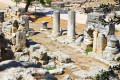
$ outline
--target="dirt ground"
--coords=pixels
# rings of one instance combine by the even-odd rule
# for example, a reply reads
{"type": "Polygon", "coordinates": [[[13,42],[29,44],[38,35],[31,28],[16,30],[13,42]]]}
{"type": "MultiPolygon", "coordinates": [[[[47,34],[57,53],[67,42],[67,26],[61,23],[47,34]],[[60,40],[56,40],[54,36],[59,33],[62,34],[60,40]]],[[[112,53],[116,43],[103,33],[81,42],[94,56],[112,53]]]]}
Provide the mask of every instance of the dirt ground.
{"type": "Polygon", "coordinates": [[[5,8],[9,6],[5,4],[0,2],[0,9],[4,9],[5,8]]]}

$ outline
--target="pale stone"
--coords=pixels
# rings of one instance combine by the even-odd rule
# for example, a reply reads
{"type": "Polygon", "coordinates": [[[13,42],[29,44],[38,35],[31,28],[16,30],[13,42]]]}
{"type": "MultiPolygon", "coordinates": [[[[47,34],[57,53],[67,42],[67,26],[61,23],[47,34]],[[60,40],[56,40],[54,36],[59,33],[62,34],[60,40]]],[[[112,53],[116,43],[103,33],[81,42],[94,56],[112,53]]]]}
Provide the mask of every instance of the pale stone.
{"type": "Polygon", "coordinates": [[[15,53],[14,54],[15,60],[19,60],[19,58],[24,54],[21,52],[17,52],[15,53]]]}
{"type": "Polygon", "coordinates": [[[50,74],[53,74],[58,75],[63,74],[63,69],[62,68],[58,68],[60,69],[49,70],[50,74]]]}
{"type": "Polygon", "coordinates": [[[100,54],[102,54],[105,49],[105,48],[107,44],[107,40],[105,36],[103,34],[99,33],[98,35],[97,44],[97,52],[95,53],[100,54]]]}
{"type": "Polygon", "coordinates": [[[93,34],[93,52],[96,53],[97,49],[97,41],[98,35],[98,31],[94,31],[93,34]]]}
{"type": "Polygon", "coordinates": [[[81,35],[75,40],[76,45],[81,45],[82,41],[83,42],[84,37],[85,36],[81,35]]]}
{"type": "Polygon", "coordinates": [[[55,67],[56,66],[54,61],[50,61],[46,66],[47,67],[55,67]]]}
{"type": "Polygon", "coordinates": [[[46,60],[47,58],[47,53],[45,52],[43,52],[39,49],[29,55],[31,56],[31,57],[40,59],[41,60],[46,60]]]}
{"type": "Polygon", "coordinates": [[[40,27],[41,32],[43,30],[48,30],[47,25],[49,22],[47,21],[42,21],[41,24],[41,29],[40,27]]]}
{"type": "Polygon", "coordinates": [[[20,31],[21,30],[22,32],[23,28],[26,28],[24,27],[25,23],[26,22],[22,21],[20,23],[19,21],[19,26],[18,30],[20,31]]]}
{"type": "Polygon", "coordinates": [[[56,59],[61,62],[64,63],[70,63],[71,61],[71,57],[68,55],[62,52],[58,52],[60,51],[56,52],[56,59]]]}
{"type": "Polygon", "coordinates": [[[93,40],[92,36],[93,38],[92,32],[93,34],[93,30],[86,28],[88,29],[84,29],[84,38],[83,43],[87,45],[92,45],[93,44],[93,40]]]}
{"type": "Polygon", "coordinates": [[[61,35],[60,28],[60,12],[58,11],[54,11],[53,16],[53,26],[52,35],[55,36],[60,36],[61,35]]]}
{"type": "Polygon", "coordinates": [[[96,26],[100,24],[100,19],[104,19],[105,18],[105,14],[99,13],[95,13],[97,12],[93,13],[89,13],[87,16],[87,20],[86,23],[88,28],[93,30],[97,27],[99,26],[96,26]]]}
{"type": "Polygon", "coordinates": [[[49,53],[48,54],[48,55],[51,59],[56,60],[62,63],[70,63],[71,61],[71,57],[68,55],[62,52],[58,51],[57,52],[49,53]]]}
{"type": "Polygon", "coordinates": [[[93,45],[93,30],[92,30],[88,28],[83,30],[85,31],[83,32],[84,34],[83,35],[84,39],[83,37],[83,42],[81,44],[81,48],[84,50],[91,49],[93,45]]]}
{"type": "Polygon", "coordinates": [[[75,39],[76,38],[75,33],[75,11],[69,11],[68,14],[68,23],[67,36],[69,39],[75,39]]]}
{"type": "Polygon", "coordinates": [[[110,35],[109,37],[108,35],[107,41],[107,45],[105,49],[104,53],[109,52],[109,53],[114,54],[119,53],[119,42],[116,37],[115,35],[110,35]]]}
{"type": "Polygon", "coordinates": [[[24,15],[22,16],[21,17],[21,21],[24,21],[25,22],[24,26],[26,30],[27,33],[29,30],[29,16],[28,15],[24,15]]]}
{"type": "Polygon", "coordinates": [[[69,76],[71,75],[67,75],[61,80],[74,80],[69,76]]]}
{"type": "Polygon", "coordinates": [[[81,43],[81,49],[85,50],[90,49],[93,47],[90,45],[86,45],[88,44],[81,43]]]}
{"type": "Polygon", "coordinates": [[[36,44],[34,45],[30,45],[30,49],[29,47],[30,54],[34,52],[38,49],[40,49],[40,44],[36,44]]]}
{"type": "Polygon", "coordinates": [[[16,34],[16,40],[15,51],[23,50],[26,46],[26,36],[25,32],[18,31],[16,34]]]}

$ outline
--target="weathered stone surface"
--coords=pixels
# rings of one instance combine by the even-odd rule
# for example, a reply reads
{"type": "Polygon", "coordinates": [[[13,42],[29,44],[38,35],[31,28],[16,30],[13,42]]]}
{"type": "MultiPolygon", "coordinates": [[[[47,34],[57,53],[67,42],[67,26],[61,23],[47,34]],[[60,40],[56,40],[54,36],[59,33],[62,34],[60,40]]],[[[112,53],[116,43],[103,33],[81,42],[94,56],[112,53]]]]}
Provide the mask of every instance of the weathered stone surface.
{"type": "Polygon", "coordinates": [[[3,25],[2,30],[7,38],[10,38],[12,34],[17,32],[19,29],[19,31],[23,31],[24,32],[25,31],[24,22],[25,21],[19,21],[15,19],[13,19],[6,22],[3,22],[3,25]]]}
{"type": "Polygon", "coordinates": [[[3,22],[2,30],[3,32],[8,34],[12,33],[12,27],[11,23],[7,22],[3,22]]]}
{"type": "Polygon", "coordinates": [[[83,34],[79,36],[75,41],[76,45],[81,45],[81,43],[82,43],[84,38],[83,35],[83,34]]]}
{"type": "Polygon", "coordinates": [[[52,34],[53,36],[57,36],[61,35],[60,28],[60,12],[58,11],[54,11],[53,16],[53,27],[52,34]]]}
{"type": "Polygon", "coordinates": [[[109,24],[105,26],[101,25],[103,26],[99,28],[99,32],[103,34],[107,37],[109,35],[114,35],[115,33],[115,24],[111,23],[112,24],[109,24]],[[103,28],[103,29],[102,30],[102,28],[103,28]]]}
{"type": "Polygon", "coordinates": [[[24,26],[25,24],[25,22],[24,21],[20,21],[19,23],[19,27],[18,30],[21,31],[26,28],[24,26]]]}
{"type": "Polygon", "coordinates": [[[16,52],[15,54],[14,52],[15,60],[19,60],[20,56],[21,58],[23,54],[22,52],[16,52]]]}
{"type": "Polygon", "coordinates": [[[66,63],[70,63],[71,61],[71,57],[68,55],[62,52],[58,51],[56,52],[54,52],[50,54],[47,55],[54,58],[52,59],[55,59],[59,61],[59,62],[66,63]]]}
{"type": "Polygon", "coordinates": [[[48,30],[47,25],[49,22],[47,21],[42,21],[41,24],[41,29],[40,27],[41,32],[43,30],[48,30]]]}
{"type": "Polygon", "coordinates": [[[85,50],[90,49],[92,49],[92,45],[88,45],[83,43],[81,43],[81,49],[85,50]]]}
{"type": "Polygon", "coordinates": [[[34,52],[39,49],[40,49],[40,52],[46,52],[46,48],[40,44],[36,44],[34,45],[30,45],[29,52],[30,50],[30,54],[34,52]]]}
{"type": "Polygon", "coordinates": [[[97,41],[98,35],[98,31],[94,31],[93,34],[93,52],[96,53],[97,49],[97,41]]]}
{"type": "Polygon", "coordinates": [[[87,78],[88,77],[95,77],[97,73],[98,74],[99,74],[101,70],[106,70],[106,68],[98,66],[93,66],[91,67],[90,67],[89,71],[85,70],[81,70],[73,72],[73,76],[74,75],[81,78],[81,80],[83,80],[87,78]]]}
{"type": "Polygon", "coordinates": [[[100,27],[96,25],[99,25],[100,21],[100,19],[104,19],[105,17],[105,15],[101,13],[90,13],[86,16],[89,16],[87,18],[87,22],[86,23],[88,28],[94,30],[95,28],[96,27],[100,27]]]}
{"type": "Polygon", "coordinates": [[[24,49],[26,46],[26,36],[25,32],[21,31],[18,31],[16,34],[16,40],[15,51],[19,51],[24,49]]]}
{"type": "Polygon", "coordinates": [[[56,66],[54,61],[49,61],[49,63],[44,67],[51,67],[52,68],[56,66]]]}
{"type": "Polygon", "coordinates": [[[33,53],[35,50],[40,49],[40,44],[36,44],[34,45],[30,45],[29,51],[31,52],[29,53],[33,53]]]}
{"type": "MultiPolygon", "coordinates": [[[[20,61],[26,61],[26,62],[31,60],[31,58],[27,55],[22,55],[17,59],[20,61]]],[[[35,61],[30,61],[33,62],[35,61]]]]}
{"type": "Polygon", "coordinates": [[[66,63],[70,63],[71,61],[71,57],[68,55],[62,52],[58,51],[57,52],[49,53],[46,54],[51,58],[49,59],[60,61],[58,62],[66,63]]]}
{"type": "Polygon", "coordinates": [[[0,10],[0,21],[1,23],[4,22],[4,11],[0,10]]]}
{"type": "Polygon", "coordinates": [[[98,34],[97,43],[97,52],[95,53],[100,54],[102,54],[105,49],[105,48],[107,44],[107,40],[105,36],[100,33],[98,34]]]}
{"type": "Polygon", "coordinates": [[[19,24],[18,26],[18,21],[16,20],[12,20],[12,33],[16,33],[18,30],[19,24]]]}
{"type": "Polygon", "coordinates": [[[67,37],[70,39],[75,39],[76,38],[75,33],[76,33],[75,30],[75,11],[69,11],[68,14],[68,27],[67,31],[68,29],[67,33],[67,37]]]}
{"type": "Polygon", "coordinates": [[[108,52],[106,53],[116,54],[114,53],[119,53],[119,47],[118,49],[119,45],[119,42],[116,37],[115,35],[110,35],[109,37],[108,35],[107,41],[107,45],[104,52],[104,53],[108,52]]]}
{"type": "Polygon", "coordinates": [[[71,70],[77,68],[81,69],[81,68],[73,63],[66,63],[68,64],[64,64],[60,67],[65,68],[67,68],[71,70]]]}
{"type": "Polygon", "coordinates": [[[31,57],[36,58],[40,60],[46,60],[47,58],[47,53],[45,52],[43,52],[39,49],[36,50],[36,51],[30,54],[31,57]]]}
{"type": "Polygon", "coordinates": [[[34,30],[29,30],[28,33],[29,36],[33,36],[34,34],[34,30]]]}
{"type": "Polygon", "coordinates": [[[92,34],[93,32],[94,31],[88,28],[86,29],[84,29],[84,31],[83,38],[84,36],[83,41],[81,44],[81,48],[84,50],[93,48],[92,47],[93,43],[93,34],[92,34]]]}
{"type": "Polygon", "coordinates": [[[24,21],[25,22],[24,26],[26,30],[27,33],[29,30],[29,16],[28,15],[24,15],[22,16],[21,17],[21,21],[24,21]]]}
{"type": "Polygon", "coordinates": [[[93,43],[93,34],[92,36],[93,30],[89,29],[84,29],[84,38],[83,43],[88,45],[92,45],[93,43]]]}
{"type": "MultiPolygon", "coordinates": [[[[18,79],[27,80],[36,80],[36,77],[38,77],[38,79],[44,80],[42,79],[49,80],[47,79],[52,80],[57,80],[57,78],[53,77],[55,76],[50,75],[49,71],[48,71],[45,69],[41,68],[37,66],[34,66],[36,65],[32,63],[32,64],[29,62],[23,62],[22,60],[22,62],[11,60],[6,60],[8,61],[4,61],[0,63],[0,72],[1,70],[0,75],[0,79],[5,80],[20,80],[18,79]]],[[[59,73],[58,71],[57,73],[59,73]]]]}
{"type": "Polygon", "coordinates": [[[49,70],[50,74],[54,74],[58,75],[63,74],[63,69],[62,68],[58,68],[60,69],[49,70]]]}

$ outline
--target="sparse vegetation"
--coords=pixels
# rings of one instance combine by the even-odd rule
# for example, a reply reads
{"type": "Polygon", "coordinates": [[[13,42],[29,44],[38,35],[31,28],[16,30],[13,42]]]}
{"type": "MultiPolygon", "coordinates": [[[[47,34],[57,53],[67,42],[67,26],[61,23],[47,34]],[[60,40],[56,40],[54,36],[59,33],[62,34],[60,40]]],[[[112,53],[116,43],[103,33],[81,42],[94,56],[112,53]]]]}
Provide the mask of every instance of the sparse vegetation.
{"type": "Polygon", "coordinates": [[[119,30],[115,30],[115,32],[119,32],[119,30]]]}
{"type": "Polygon", "coordinates": [[[56,69],[56,65],[53,66],[53,67],[49,65],[44,68],[48,70],[52,70],[56,69]]]}
{"type": "Polygon", "coordinates": [[[119,58],[118,56],[117,61],[120,61],[120,57],[119,58]]]}
{"type": "Polygon", "coordinates": [[[102,70],[101,69],[100,74],[96,74],[95,78],[96,76],[96,80],[112,80],[110,79],[114,80],[118,80],[118,75],[115,73],[118,69],[118,73],[119,73],[120,67],[120,65],[116,65],[112,67],[110,66],[108,70],[109,71],[102,70]]]}
{"type": "Polygon", "coordinates": [[[53,1],[49,0],[46,0],[46,5],[47,3],[50,7],[51,6],[51,2],[53,1]]]}
{"type": "Polygon", "coordinates": [[[21,0],[12,0],[16,3],[16,7],[20,2],[21,0]]]}
{"type": "Polygon", "coordinates": [[[92,52],[94,50],[90,49],[85,50],[85,53],[88,54],[88,52],[92,52]]]}
{"type": "Polygon", "coordinates": [[[44,0],[40,0],[40,2],[44,7],[45,3],[44,0]]]}
{"type": "Polygon", "coordinates": [[[97,74],[96,76],[96,80],[109,80],[109,77],[113,75],[114,75],[114,71],[113,70],[107,71],[102,70],[100,73],[102,74],[97,74]]]}

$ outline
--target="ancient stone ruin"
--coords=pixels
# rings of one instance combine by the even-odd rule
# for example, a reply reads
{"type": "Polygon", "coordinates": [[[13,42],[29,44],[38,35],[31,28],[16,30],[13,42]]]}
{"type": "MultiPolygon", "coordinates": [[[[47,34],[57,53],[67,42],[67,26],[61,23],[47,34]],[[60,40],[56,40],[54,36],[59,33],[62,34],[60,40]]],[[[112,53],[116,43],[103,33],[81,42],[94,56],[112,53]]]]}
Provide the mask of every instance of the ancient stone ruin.
{"type": "Polygon", "coordinates": [[[93,52],[97,53],[98,54],[106,53],[107,52],[112,54],[119,53],[119,45],[118,45],[119,43],[115,35],[115,25],[111,23],[112,24],[106,25],[105,25],[99,20],[105,19],[105,15],[100,13],[90,13],[89,15],[88,13],[87,26],[88,28],[84,30],[83,37],[83,42],[81,42],[81,48],[85,50],[91,48],[93,48],[93,52]]]}
{"type": "Polygon", "coordinates": [[[14,6],[10,6],[8,7],[4,10],[5,12],[5,17],[10,17],[14,19],[19,19],[21,15],[25,14],[24,13],[24,8],[19,8],[14,6]]]}
{"type": "Polygon", "coordinates": [[[53,28],[52,35],[56,36],[60,36],[61,35],[60,24],[60,12],[59,11],[55,11],[53,14],[53,28]]]}
{"type": "MultiPolygon", "coordinates": [[[[108,70],[108,75],[111,71],[108,68],[108,66],[114,66],[113,64],[119,63],[119,60],[117,63],[117,59],[120,59],[119,41],[115,34],[115,25],[116,24],[112,23],[105,24],[105,23],[101,21],[104,20],[108,19],[110,15],[106,15],[101,13],[95,13],[97,12],[87,14],[87,23],[86,21],[87,28],[84,29],[82,34],[77,33],[76,26],[76,12],[72,10],[68,12],[67,16],[68,14],[67,26],[65,25],[67,30],[63,30],[60,21],[60,11],[56,10],[53,13],[53,21],[52,28],[48,28],[51,24],[51,22],[45,21],[41,21],[41,27],[39,22],[37,25],[34,21],[30,23],[29,19],[32,17],[26,14],[24,14],[24,10],[22,8],[14,7],[9,7],[4,10],[0,12],[0,22],[1,26],[0,41],[0,79],[3,80],[39,80],[37,79],[44,80],[42,79],[49,80],[59,80],[54,76],[58,75],[62,75],[62,79],[60,80],[74,80],[76,76],[78,78],[75,80],[96,80],[95,78],[97,74],[99,74],[101,70],[108,70]],[[87,50],[91,50],[91,52],[85,53],[87,50]],[[8,20],[5,19],[9,17],[10,19],[8,20]],[[44,43],[42,45],[42,42],[46,42],[44,43]],[[43,45],[47,46],[45,48],[43,45]],[[105,64],[103,65],[101,67],[101,64],[105,64]],[[70,77],[72,75],[73,79],[70,77]],[[95,61],[99,61],[100,62],[95,62],[95,61]],[[71,75],[66,75],[66,74],[70,74],[71,75]],[[81,60],[85,60],[84,62],[81,60]],[[32,26],[33,28],[29,27],[32,26]]],[[[115,75],[115,70],[111,73],[114,75],[110,80],[119,80],[118,75],[115,75]]],[[[76,2],[79,6],[83,3],[76,2]]],[[[64,6],[62,4],[62,3],[58,5],[64,6]]],[[[75,3],[70,2],[75,5],[75,3]]],[[[87,1],[91,1],[93,0],[89,0],[87,1]]],[[[36,14],[33,15],[36,16],[36,14]]]]}
{"type": "Polygon", "coordinates": [[[50,22],[46,21],[42,21],[41,24],[41,28],[40,29],[41,31],[46,30],[48,30],[47,24],[50,22]]]}

